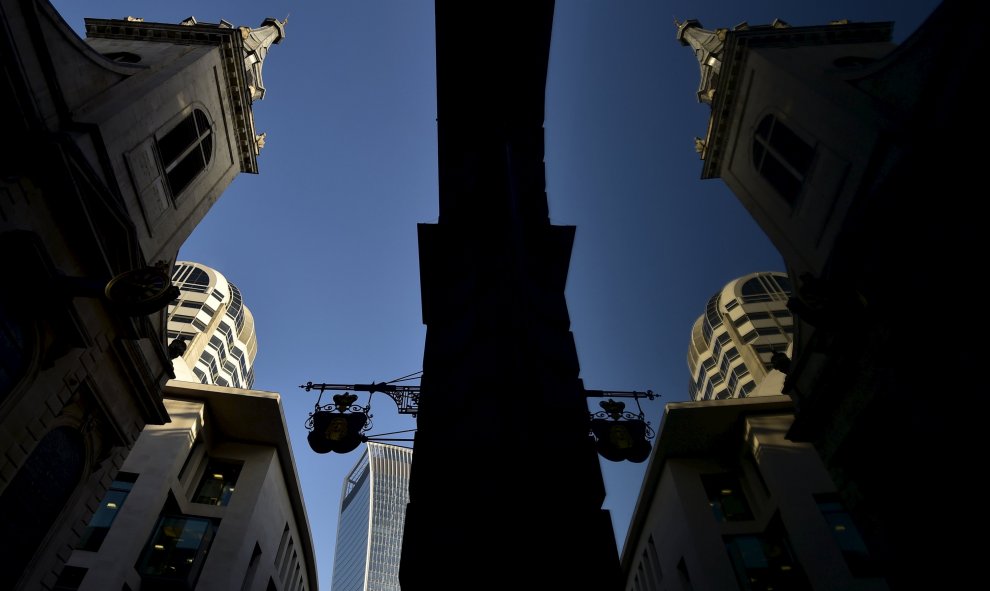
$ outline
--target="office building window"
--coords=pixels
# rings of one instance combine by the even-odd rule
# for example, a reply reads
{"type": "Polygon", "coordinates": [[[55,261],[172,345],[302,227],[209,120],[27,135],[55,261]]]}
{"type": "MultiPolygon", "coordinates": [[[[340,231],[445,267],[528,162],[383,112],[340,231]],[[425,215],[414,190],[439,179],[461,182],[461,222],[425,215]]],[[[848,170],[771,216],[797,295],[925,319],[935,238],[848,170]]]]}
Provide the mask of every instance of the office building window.
{"type": "Polygon", "coordinates": [[[799,195],[805,179],[810,169],[814,154],[814,149],[773,115],[767,115],[761,120],[756,129],[753,141],[753,155],[754,165],[760,173],[788,203],[793,203],[799,195]]]}
{"type": "Polygon", "coordinates": [[[136,568],[143,581],[156,588],[163,587],[193,589],[209,550],[216,528],[212,520],[200,517],[165,515],[160,517],[138,561],[136,568]]]}
{"type": "Polygon", "coordinates": [[[752,520],[753,516],[743,491],[740,479],[735,474],[725,473],[705,474],[701,476],[702,482],[714,516],[720,522],[752,520]]]}
{"type": "Polygon", "coordinates": [[[98,551],[113,522],[123,505],[137,478],[137,474],[120,471],[101,501],[100,507],[94,513],[86,529],[81,537],[78,548],[89,551],[98,551]]]}
{"type": "Polygon", "coordinates": [[[727,551],[736,574],[740,589],[750,591],[777,589],[793,591],[809,591],[811,587],[802,569],[795,559],[778,516],[774,516],[764,533],[730,536],[724,538],[727,551]]]}
{"type": "Polygon", "coordinates": [[[193,502],[221,506],[227,506],[234,491],[235,485],[243,464],[238,462],[224,461],[210,458],[193,498],[193,502]]]}
{"type": "Polygon", "coordinates": [[[833,537],[841,551],[851,574],[858,577],[880,576],[880,572],[876,561],[872,560],[869,554],[865,543],[849,514],[842,505],[836,493],[815,495],[815,499],[833,537]]]}
{"type": "Polygon", "coordinates": [[[195,108],[187,117],[157,140],[157,146],[173,198],[177,197],[199,173],[205,170],[211,159],[213,146],[212,131],[206,113],[195,108]]]}

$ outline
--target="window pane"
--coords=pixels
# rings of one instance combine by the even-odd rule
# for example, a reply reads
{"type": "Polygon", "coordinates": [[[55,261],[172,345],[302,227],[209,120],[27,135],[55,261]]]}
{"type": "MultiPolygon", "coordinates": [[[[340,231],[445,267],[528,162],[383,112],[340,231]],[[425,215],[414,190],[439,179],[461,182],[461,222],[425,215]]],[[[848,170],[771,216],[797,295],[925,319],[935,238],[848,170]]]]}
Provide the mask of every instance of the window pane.
{"type": "Polygon", "coordinates": [[[743,491],[739,478],[732,474],[727,473],[702,475],[701,479],[714,515],[719,522],[752,520],[753,516],[743,491]]]}
{"type": "Polygon", "coordinates": [[[198,129],[200,137],[201,136],[210,130],[210,125],[208,120],[204,112],[196,108],[193,113],[198,129]]]}
{"type": "Polygon", "coordinates": [[[766,139],[770,137],[774,122],[775,119],[773,115],[766,115],[760,122],[755,133],[757,137],[766,139]]]}
{"type": "Polygon", "coordinates": [[[175,127],[158,140],[158,148],[164,165],[167,168],[190,146],[198,139],[197,129],[192,116],[187,116],[175,127]]]}
{"type": "Polygon", "coordinates": [[[762,169],[760,171],[767,180],[788,203],[793,203],[796,199],[800,192],[802,184],[801,179],[796,178],[788,169],[771,154],[768,154],[764,160],[762,169]]]}
{"type": "Polygon", "coordinates": [[[190,183],[197,174],[206,167],[199,149],[190,152],[173,168],[166,174],[173,197],[179,195],[190,183]]]}
{"type": "Polygon", "coordinates": [[[865,543],[851,517],[845,510],[835,494],[816,495],[817,504],[843,556],[852,575],[862,577],[877,576],[881,574],[880,566],[871,558],[865,543]]]}
{"type": "Polygon", "coordinates": [[[99,549],[109,529],[124,503],[137,478],[136,474],[125,472],[119,472],[117,478],[112,482],[99,507],[92,517],[86,529],[80,539],[79,548],[84,550],[95,551],[99,549]]]}
{"type": "Polygon", "coordinates": [[[810,590],[811,586],[794,556],[778,516],[774,516],[763,533],[729,536],[725,537],[726,549],[736,574],[740,589],[753,590],[778,590],[801,591],[810,590]]]}
{"type": "Polygon", "coordinates": [[[202,518],[166,516],[161,518],[139,564],[138,570],[142,576],[161,577],[173,580],[184,580],[189,581],[191,573],[201,567],[203,561],[197,560],[207,549],[212,537],[213,524],[210,520],[202,518]]]}
{"type": "Polygon", "coordinates": [[[765,149],[763,145],[761,140],[754,139],[753,144],[753,164],[757,170],[761,170],[765,153],[765,149]]]}
{"type": "Polygon", "coordinates": [[[240,463],[227,462],[211,459],[208,464],[193,498],[193,502],[213,505],[226,506],[229,502],[242,466],[240,463]]]}
{"type": "Polygon", "coordinates": [[[203,154],[203,160],[206,165],[210,162],[212,154],[212,135],[207,134],[203,139],[201,143],[201,147],[203,154]]]}
{"type": "Polygon", "coordinates": [[[771,146],[793,167],[803,176],[807,174],[810,168],[813,155],[813,148],[802,140],[788,127],[778,122],[775,126],[771,140],[771,146]]]}

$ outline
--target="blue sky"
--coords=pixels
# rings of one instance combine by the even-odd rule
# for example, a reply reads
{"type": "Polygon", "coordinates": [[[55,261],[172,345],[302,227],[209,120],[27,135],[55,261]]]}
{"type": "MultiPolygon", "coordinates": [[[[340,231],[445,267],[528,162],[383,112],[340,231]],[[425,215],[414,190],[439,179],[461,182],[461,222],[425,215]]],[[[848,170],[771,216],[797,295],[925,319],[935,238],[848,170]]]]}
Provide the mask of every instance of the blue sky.
{"type": "MultiPolygon", "coordinates": [[[[117,18],[132,16],[173,24],[192,14],[200,21],[256,26],[266,17],[289,18],[286,40],[271,50],[264,67],[266,98],[254,105],[257,131],[268,133],[259,161],[260,174],[239,176],[180,251],[180,258],[213,266],[238,286],[255,317],[259,343],[255,388],[281,393],[314,538],[321,586],[329,590],[341,483],[359,453],[317,455],[308,448],[304,423],[316,397],[297,388],[304,382],[362,383],[392,379],[421,369],[425,331],[421,318],[416,224],[438,221],[435,68],[433,2],[421,0],[163,1],[55,0],[54,4],[78,33],[84,17],[117,18]]],[[[761,1],[557,0],[546,95],[546,155],[547,189],[552,223],[578,226],[566,293],[584,384],[593,389],[652,390],[663,397],[643,407],[656,428],[665,402],[686,401],[688,374],[685,359],[691,326],[713,293],[737,276],[756,271],[784,270],[779,256],[721,180],[702,181],[692,139],[705,133],[709,108],[694,98],[699,76],[691,51],[675,42],[673,19],[698,18],[706,28],[767,23],[778,17],[798,27],[843,18],[860,21],[894,20],[895,41],[902,41],[938,5],[934,0],[801,2],[761,1]]],[[[608,499],[620,550],[646,465],[602,461],[608,499]]],[[[398,415],[391,400],[377,394],[373,399],[374,433],[415,428],[414,419],[398,415]]]]}

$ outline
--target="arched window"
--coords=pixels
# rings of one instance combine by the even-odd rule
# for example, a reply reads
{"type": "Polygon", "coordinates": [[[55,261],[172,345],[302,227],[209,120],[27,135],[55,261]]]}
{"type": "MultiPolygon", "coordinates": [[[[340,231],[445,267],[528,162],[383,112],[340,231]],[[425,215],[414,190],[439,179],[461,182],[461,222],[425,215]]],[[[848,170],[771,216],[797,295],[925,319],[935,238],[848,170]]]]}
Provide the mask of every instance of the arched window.
{"type": "Polygon", "coordinates": [[[753,142],[753,164],[760,173],[788,203],[792,204],[800,194],[804,181],[810,169],[814,154],[814,149],[774,116],[768,114],[760,122],[755,131],[753,142]]]}
{"type": "MultiPolygon", "coordinates": [[[[47,433],[40,441],[0,496],[0,506],[4,507],[5,518],[0,521],[0,551],[4,564],[12,566],[3,573],[4,580],[11,585],[15,583],[37,549],[76,488],[84,471],[85,461],[85,449],[82,436],[76,429],[66,426],[60,426],[47,433]]],[[[6,585],[0,583],[0,588],[7,589],[6,585]]]]}
{"type": "Polygon", "coordinates": [[[191,182],[199,173],[206,169],[211,159],[213,146],[211,126],[205,112],[195,108],[187,117],[165,134],[157,139],[157,147],[166,175],[169,188],[175,199],[191,182]]]}

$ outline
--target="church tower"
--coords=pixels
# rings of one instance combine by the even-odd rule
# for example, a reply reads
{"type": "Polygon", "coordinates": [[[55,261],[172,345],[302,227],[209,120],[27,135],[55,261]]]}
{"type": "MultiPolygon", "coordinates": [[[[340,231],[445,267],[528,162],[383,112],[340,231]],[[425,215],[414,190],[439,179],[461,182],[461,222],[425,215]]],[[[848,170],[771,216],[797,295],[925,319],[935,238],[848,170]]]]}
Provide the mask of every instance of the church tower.
{"type": "Polygon", "coordinates": [[[959,314],[918,325],[918,301],[948,308],[974,290],[937,294],[916,289],[935,285],[928,276],[972,278],[985,266],[985,218],[970,194],[985,183],[985,123],[971,111],[973,72],[981,71],[988,37],[986,8],[972,3],[946,0],[898,46],[891,43],[893,23],[836,21],[821,25],[792,27],[778,20],[768,25],[706,30],[696,20],[677,23],[676,39],[693,50],[702,74],[698,97],[712,108],[706,134],[694,142],[703,161],[701,178],[722,178],[780,251],[795,289],[787,307],[793,312],[794,340],[782,392],[794,398],[796,414],[787,438],[814,444],[863,538],[871,559],[893,589],[965,587],[979,572],[977,554],[960,541],[970,537],[974,518],[965,503],[959,503],[978,482],[975,450],[982,449],[983,413],[972,411],[986,386],[980,373],[968,371],[984,348],[979,333],[959,314]],[[910,481],[910,490],[901,495],[900,484],[910,481]]]}
{"type": "Polygon", "coordinates": [[[0,288],[0,495],[5,517],[0,529],[0,590],[52,588],[88,519],[145,425],[169,422],[161,388],[174,373],[166,344],[165,307],[177,294],[169,278],[179,248],[238,172],[258,173],[258,156],[265,135],[257,133],[251,105],[266,94],[261,71],[268,49],[285,37],[285,23],[269,17],[256,28],[200,23],[191,17],[178,24],[145,23],[140,19],[86,20],[86,40],[77,37],[47,0],[0,0],[0,107],[7,149],[0,163],[0,251],[6,255],[7,277],[0,288]]]}

